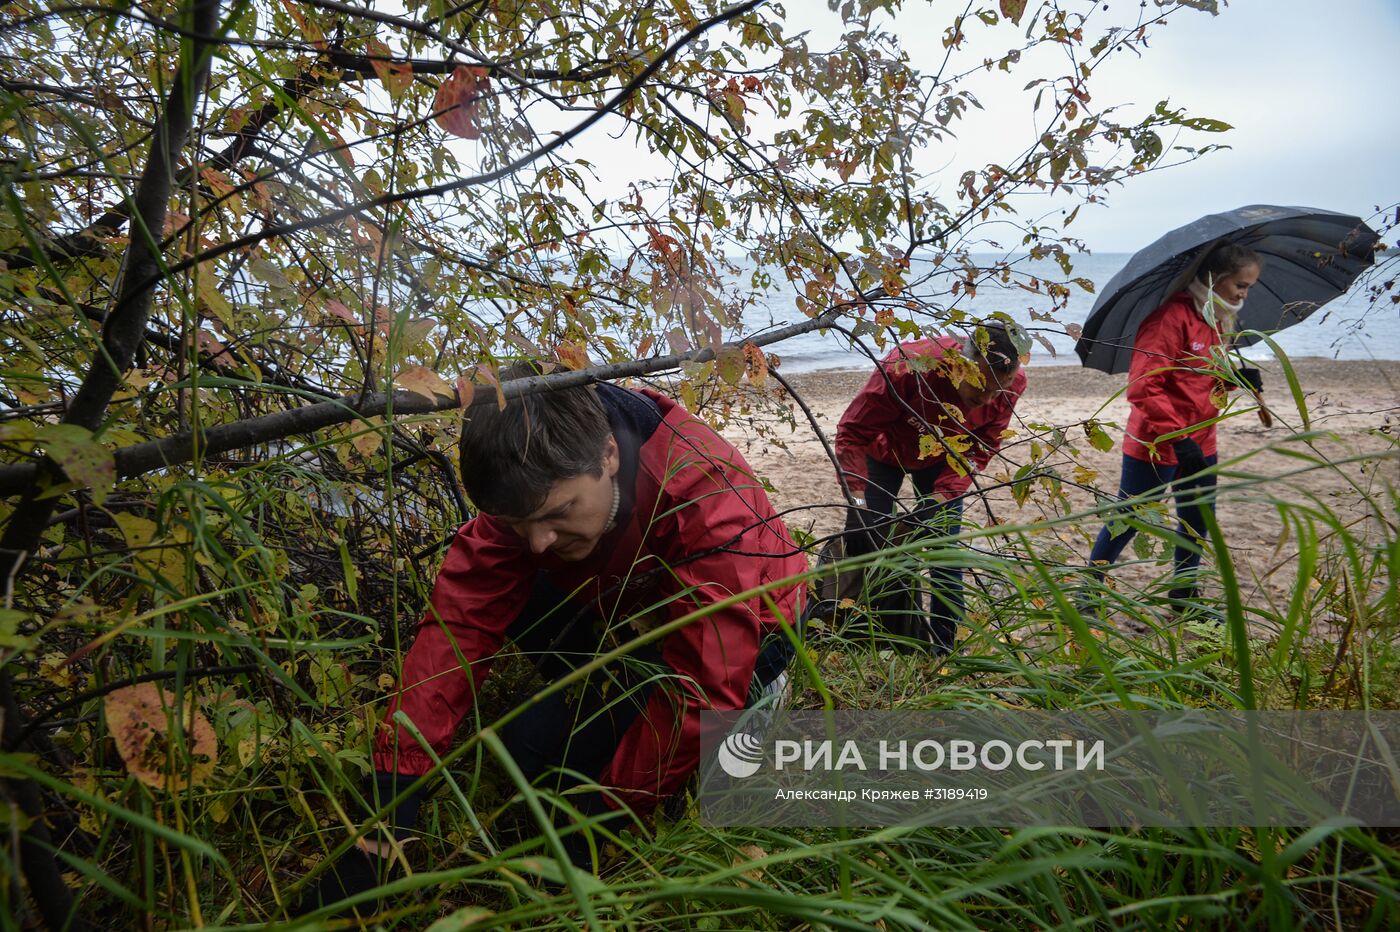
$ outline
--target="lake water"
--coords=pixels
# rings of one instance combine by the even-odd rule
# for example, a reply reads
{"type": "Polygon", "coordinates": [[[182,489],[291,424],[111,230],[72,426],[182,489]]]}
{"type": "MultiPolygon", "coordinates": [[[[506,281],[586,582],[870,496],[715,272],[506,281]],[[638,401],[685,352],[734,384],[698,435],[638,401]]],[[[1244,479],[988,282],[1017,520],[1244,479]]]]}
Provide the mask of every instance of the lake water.
{"type": "MultiPolygon", "coordinates": [[[[1280,333],[1276,339],[1288,356],[1315,356],[1352,360],[1400,360],[1400,306],[1370,307],[1364,290],[1356,288],[1315,312],[1305,321],[1280,333]]],[[[1053,353],[1038,341],[1033,348],[1030,365],[1080,365],[1070,337],[1056,324],[1032,320],[1030,310],[1049,311],[1050,299],[1018,288],[983,283],[973,299],[964,298],[957,306],[979,316],[1002,310],[1021,323],[1033,327],[1053,346],[1053,353]]],[[[796,372],[835,368],[870,368],[870,356],[852,346],[843,334],[832,331],[800,335],[768,348],[782,358],[783,371],[796,372]]],[[[806,319],[796,308],[790,293],[776,293],[745,315],[745,332],[793,323],[806,319]]],[[[1103,253],[1073,257],[1073,276],[1089,279],[1098,291],[1131,257],[1126,253],[1103,253]]],[[[1060,325],[1084,323],[1097,297],[1075,287],[1067,308],[1056,315],[1060,325]]],[[[1065,277],[1057,264],[1050,260],[1016,264],[1028,272],[1057,282],[1065,277]]],[[[1267,346],[1259,345],[1244,349],[1244,356],[1260,359],[1272,355],[1267,346]]],[[[979,265],[991,264],[1000,256],[974,255],[979,265]]],[[[947,288],[923,287],[916,292],[922,295],[947,288]]]]}

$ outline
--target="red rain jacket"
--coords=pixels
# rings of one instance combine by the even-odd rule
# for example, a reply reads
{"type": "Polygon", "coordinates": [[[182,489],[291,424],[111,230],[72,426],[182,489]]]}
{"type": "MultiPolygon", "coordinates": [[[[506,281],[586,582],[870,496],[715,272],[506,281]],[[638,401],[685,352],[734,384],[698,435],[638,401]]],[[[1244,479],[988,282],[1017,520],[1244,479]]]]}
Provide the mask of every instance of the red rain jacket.
{"type": "MultiPolygon", "coordinates": [[[[949,377],[936,367],[918,371],[907,362],[912,357],[930,362],[961,353],[961,342],[953,336],[923,339],[902,344],[890,352],[846,409],[837,425],[836,455],[853,494],[861,495],[868,483],[866,457],[910,471],[934,465],[946,452],[937,446],[930,455],[920,458],[920,436],[930,432],[908,409],[915,411],[924,421],[939,428],[946,437],[969,437],[972,446],[964,455],[979,472],[999,448],[1016,403],[1028,385],[1024,368],[1018,370],[1009,387],[983,406],[965,410],[949,377]]],[[[948,499],[965,493],[971,482],[971,475],[962,476],[951,468],[943,470],[935,480],[934,491],[948,499]]]]}
{"type": "Polygon", "coordinates": [[[1216,418],[1223,400],[1223,392],[1234,387],[1213,374],[1212,352],[1222,341],[1219,333],[1202,318],[1190,293],[1177,292],[1143,321],[1137,332],[1130,368],[1127,398],[1132,408],[1122,449],[1126,455],[1139,460],[1174,465],[1178,461],[1170,443],[1188,436],[1198,443],[1205,457],[1217,453],[1216,427],[1213,423],[1162,443],[1153,448],[1159,437],[1216,418]]]}
{"type": "MultiPolygon", "coordinates": [[[[626,618],[631,611],[691,589],[667,605],[668,621],[739,592],[806,571],[808,565],[737,449],[664,395],[639,391],[659,408],[660,423],[638,449],[630,511],[585,560],[571,563],[548,554],[533,555],[524,541],[488,515],[479,515],[459,529],[437,577],[428,610],[404,662],[401,684],[374,747],[375,769],[419,776],[433,766],[412,735],[392,724],[392,714],[402,709],[439,755],[449,749],[456,729],[470,710],[509,627],[526,604],[536,573],[544,572],[555,590],[574,593],[576,602],[593,601],[604,618],[626,618]]],[[[641,813],[680,788],[700,762],[700,711],[744,708],[762,636],[798,618],[803,587],[796,582],[770,592],[777,615],[758,596],[718,611],[665,637],[660,653],[677,674],[652,693],[646,710],[627,731],[600,781],[641,813]]]]}

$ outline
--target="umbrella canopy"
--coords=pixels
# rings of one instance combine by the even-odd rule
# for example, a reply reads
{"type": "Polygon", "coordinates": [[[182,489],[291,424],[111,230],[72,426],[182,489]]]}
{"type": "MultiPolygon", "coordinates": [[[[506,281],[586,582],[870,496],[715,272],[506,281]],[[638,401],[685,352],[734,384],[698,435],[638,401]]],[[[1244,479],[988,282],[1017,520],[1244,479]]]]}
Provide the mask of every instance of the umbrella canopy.
{"type": "MultiPolygon", "coordinates": [[[[1358,217],[1309,208],[1254,205],[1223,213],[1208,215],[1170,232],[1135,254],[1102,290],[1075,346],[1084,366],[1112,373],[1128,372],[1138,325],[1171,295],[1187,285],[1212,247],[1221,242],[1235,242],[1259,253],[1263,265],[1259,281],[1251,289],[1237,323],[1240,330],[1278,331],[1301,321],[1324,304],[1343,293],[1372,262],[1379,236],[1358,217]]],[[[1248,345],[1258,338],[1237,339],[1236,346],[1248,345]]]]}

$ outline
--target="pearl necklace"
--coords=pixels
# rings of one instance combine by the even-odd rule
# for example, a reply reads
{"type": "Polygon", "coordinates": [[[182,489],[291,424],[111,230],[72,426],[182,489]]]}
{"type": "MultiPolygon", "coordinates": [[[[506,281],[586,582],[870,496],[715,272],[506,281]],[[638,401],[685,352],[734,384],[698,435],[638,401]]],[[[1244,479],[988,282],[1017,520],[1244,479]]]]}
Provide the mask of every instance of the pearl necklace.
{"type": "Polygon", "coordinates": [[[611,509],[605,526],[604,533],[608,533],[614,529],[616,525],[616,520],[620,506],[620,489],[616,477],[612,479],[613,491],[613,499],[611,509]]]}

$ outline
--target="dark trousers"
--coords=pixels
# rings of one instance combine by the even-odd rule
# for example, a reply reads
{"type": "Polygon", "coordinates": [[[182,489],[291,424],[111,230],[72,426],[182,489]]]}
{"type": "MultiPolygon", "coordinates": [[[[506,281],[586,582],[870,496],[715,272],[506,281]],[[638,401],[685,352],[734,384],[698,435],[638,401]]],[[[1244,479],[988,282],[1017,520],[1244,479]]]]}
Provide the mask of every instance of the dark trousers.
{"type": "MultiPolygon", "coordinates": [[[[1135,497],[1171,484],[1179,520],[1178,533],[1188,542],[1176,545],[1174,556],[1174,576],[1184,576],[1193,572],[1201,563],[1201,548],[1195,543],[1207,535],[1202,508],[1214,509],[1212,493],[1217,480],[1213,473],[1187,476],[1177,481],[1177,466],[1149,462],[1124,455],[1119,495],[1120,500],[1135,497]]],[[[1091,564],[1112,564],[1117,562],[1122,552],[1138,531],[1130,526],[1115,537],[1106,525],[1100,532],[1090,555],[1091,564]]],[[[1214,466],[1218,460],[1214,454],[1205,458],[1206,466],[1214,466]]]]}
{"type": "MultiPolygon", "coordinates": [[[[591,674],[583,682],[547,696],[502,728],[501,739],[527,778],[534,781],[553,770],[557,773],[543,786],[561,791],[585,781],[595,782],[613,757],[624,734],[642,713],[660,677],[675,674],[662,658],[657,641],[634,650],[625,658],[591,674]]],[[[529,659],[547,682],[563,678],[617,643],[636,636],[629,627],[609,638],[595,607],[576,603],[537,577],[529,602],[506,634],[517,650],[529,659]]],[[[753,692],[771,682],[785,669],[796,651],[781,631],[764,639],[755,667],[753,692]]],[[[600,793],[572,794],[569,801],[588,815],[607,811],[600,793]]]]}
{"type": "MultiPolygon", "coordinates": [[[[914,602],[914,589],[906,586],[876,599],[873,607],[893,634],[929,642],[937,651],[950,651],[956,639],[957,625],[963,614],[964,604],[961,570],[938,566],[927,570],[930,583],[930,610],[925,616],[914,602]]],[[[896,501],[907,471],[867,458],[866,523],[869,532],[848,541],[847,548],[851,556],[869,552],[887,545],[895,520],[896,501]]],[[[956,536],[960,530],[963,506],[961,498],[946,502],[933,492],[934,482],[945,467],[941,461],[936,465],[907,472],[917,496],[916,508],[907,520],[921,536],[956,536]]]]}

